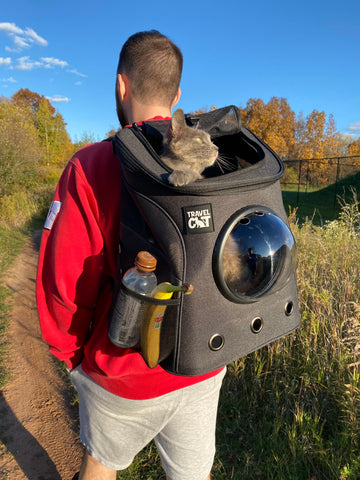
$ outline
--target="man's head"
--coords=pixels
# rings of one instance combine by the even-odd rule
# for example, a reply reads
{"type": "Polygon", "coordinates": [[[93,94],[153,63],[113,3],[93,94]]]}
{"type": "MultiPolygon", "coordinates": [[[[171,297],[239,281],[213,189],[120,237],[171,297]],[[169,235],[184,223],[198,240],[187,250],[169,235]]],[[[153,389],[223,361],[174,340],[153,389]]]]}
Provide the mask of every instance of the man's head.
{"type": "Polygon", "coordinates": [[[128,121],[123,106],[124,99],[119,83],[124,82],[125,91],[139,104],[146,106],[155,105],[171,109],[178,94],[182,70],[183,58],[179,48],[165,36],[154,30],[133,34],[124,44],[120,54],[117,72],[117,80],[116,95],[118,116],[122,125],[128,121]]]}

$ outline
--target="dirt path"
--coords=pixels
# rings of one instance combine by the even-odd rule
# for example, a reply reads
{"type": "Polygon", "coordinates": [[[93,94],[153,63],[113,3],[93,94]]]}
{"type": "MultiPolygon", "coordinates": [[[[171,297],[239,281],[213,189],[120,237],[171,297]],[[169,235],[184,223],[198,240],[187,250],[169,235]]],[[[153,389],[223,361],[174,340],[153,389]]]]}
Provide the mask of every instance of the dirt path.
{"type": "Polygon", "coordinates": [[[68,388],[59,373],[45,344],[41,341],[35,301],[35,280],[40,232],[30,239],[5,280],[6,285],[15,292],[10,301],[13,305],[8,335],[11,346],[8,360],[11,373],[11,380],[0,394],[0,476],[0,480],[71,480],[81,461],[82,448],[78,439],[76,422],[68,406],[68,388]]]}

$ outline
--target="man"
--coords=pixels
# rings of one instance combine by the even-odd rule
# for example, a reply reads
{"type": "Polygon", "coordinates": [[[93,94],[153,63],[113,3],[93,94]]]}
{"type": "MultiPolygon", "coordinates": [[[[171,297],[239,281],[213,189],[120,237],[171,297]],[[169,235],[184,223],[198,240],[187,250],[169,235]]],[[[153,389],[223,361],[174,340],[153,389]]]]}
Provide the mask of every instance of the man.
{"type": "MultiPolygon", "coordinates": [[[[37,302],[43,338],[50,346],[50,351],[66,364],[79,395],[80,437],[87,450],[80,472],[73,477],[82,480],[115,480],[117,471],[128,467],[137,453],[154,438],[168,480],[209,480],[215,451],[215,426],[219,391],[225,369],[196,377],[183,377],[170,374],[159,366],[153,369],[147,367],[140,353],[131,349],[123,349],[112,344],[107,336],[108,314],[112,300],[112,287],[116,274],[120,220],[120,166],[110,142],[99,142],[81,149],[69,162],[59,182],[44,228],[39,260],[37,283],[37,302]]],[[[170,118],[172,109],[179,100],[182,65],[182,55],[178,47],[157,31],[137,33],[130,37],[121,49],[116,80],[116,103],[118,116],[122,126],[156,118],[170,118]]]]}

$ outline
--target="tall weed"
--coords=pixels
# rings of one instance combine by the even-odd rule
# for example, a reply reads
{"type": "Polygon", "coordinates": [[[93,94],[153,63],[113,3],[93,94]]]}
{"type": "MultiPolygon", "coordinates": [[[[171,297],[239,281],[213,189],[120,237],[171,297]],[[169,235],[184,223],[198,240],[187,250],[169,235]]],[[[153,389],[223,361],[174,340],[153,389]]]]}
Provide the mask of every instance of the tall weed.
{"type": "Polygon", "coordinates": [[[30,190],[26,189],[20,189],[15,193],[14,193],[0,197],[0,225],[10,227],[20,228],[25,226],[35,218],[35,217],[40,216],[44,217],[49,206],[53,195],[54,189],[54,185],[37,185],[37,187],[30,190]]]}
{"type": "Polygon", "coordinates": [[[218,462],[215,468],[215,479],[239,479],[346,480],[360,479],[359,442],[360,426],[358,422],[360,410],[359,370],[360,356],[360,248],[359,205],[354,194],[354,202],[343,204],[339,219],[316,228],[309,220],[300,229],[295,222],[292,229],[297,241],[299,258],[298,275],[299,298],[302,320],[300,328],[294,333],[230,365],[221,397],[218,430],[218,462]]]}

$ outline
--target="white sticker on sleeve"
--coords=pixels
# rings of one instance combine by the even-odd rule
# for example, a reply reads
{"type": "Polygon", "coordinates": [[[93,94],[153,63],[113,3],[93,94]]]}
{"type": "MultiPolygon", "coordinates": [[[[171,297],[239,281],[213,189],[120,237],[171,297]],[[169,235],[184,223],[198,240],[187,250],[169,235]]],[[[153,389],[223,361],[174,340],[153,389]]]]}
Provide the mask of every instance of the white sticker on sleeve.
{"type": "Polygon", "coordinates": [[[45,229],[51,230],[52,227],[56,217],[60,210],[62,203],[63,202],[57,201],[53,201],[50,206],[46,220],[44,226],[45,229]]]}

